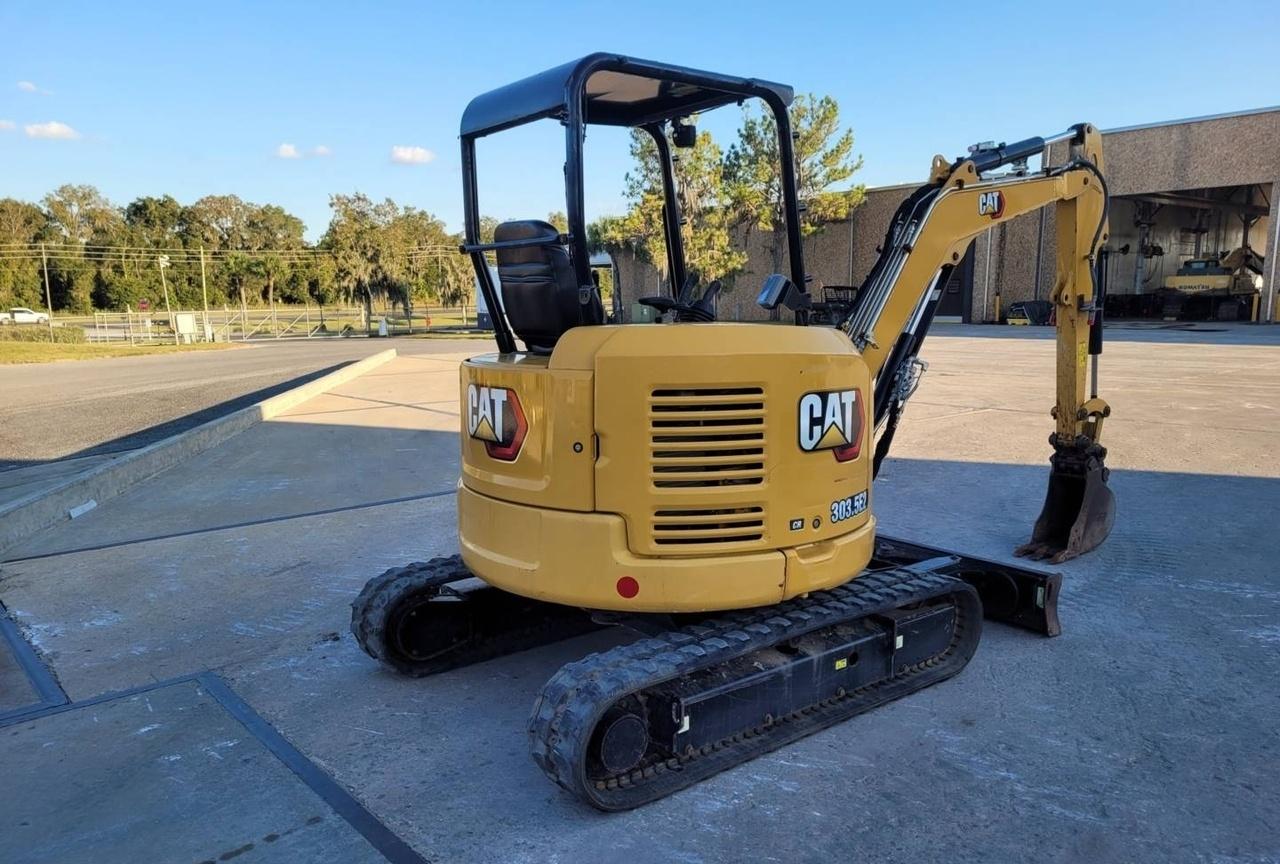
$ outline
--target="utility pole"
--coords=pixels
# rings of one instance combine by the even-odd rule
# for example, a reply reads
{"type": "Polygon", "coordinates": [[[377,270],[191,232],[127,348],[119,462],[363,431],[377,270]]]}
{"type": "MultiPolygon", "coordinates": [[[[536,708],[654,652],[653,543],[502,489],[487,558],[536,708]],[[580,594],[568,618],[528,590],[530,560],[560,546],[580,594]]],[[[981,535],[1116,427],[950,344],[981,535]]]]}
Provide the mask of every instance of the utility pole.
{"type": "Polygon", "coordinates": [[[50,341],[53,342],[53,312],[52,308],[50,286],[47,263],[47,256],[44,243],[41,243],[41,251],[44,283],[48,316],[47,322],[49,327],[50,341]]]}
{"type": "MultiPolygon", "coordinates": [[[[275,278],[273,270],[268,269],[269,291],[269,299],[271,316],[272,330],[274,338],[279,339],[280,335],[278,328],[277,314],[275,302],[275,278]]],[[[275,265],[263,265],[270,268],[275,265]]]]}
{"type": "Polygon", "coordinates": [[[205,265],[205,259],[203,245],[199,246],[200,254],[200,268],[203,304],[203,311],[204,317],[203,321],[205,338],[206,341],[212,341],[212,330],[209,319],[205,265]]]}
{"type": "Polygon", "coordinates": [[[165,301],[166,311],[173,336],[175,346],[179,345],[178,335],[171,308],[167,287],[167,281],[165,277],[165,271],[170,265],[169,259],[167,255],[159,255],[157,260],[162,280],[162,287],[165,301]]]}
{"type": "Polygon", "coordinates": [[[203,246],[201,244],[200,249],[200,268],[204,313],[207,321],[208,313],[207,286],[206,281],[205,258],[203,246]]]}

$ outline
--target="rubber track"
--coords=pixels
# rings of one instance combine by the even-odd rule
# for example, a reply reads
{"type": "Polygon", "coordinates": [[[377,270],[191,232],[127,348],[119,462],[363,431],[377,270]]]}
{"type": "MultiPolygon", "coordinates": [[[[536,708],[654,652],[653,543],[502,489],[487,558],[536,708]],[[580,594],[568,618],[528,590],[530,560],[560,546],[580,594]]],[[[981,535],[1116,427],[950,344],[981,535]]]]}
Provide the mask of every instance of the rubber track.
{"type": "Polygon", "coordinates": [[[352,604],[351,629],[359,645],[369,656],[390,666],[403,674],[419,677],[444,670],[434,665],[406,664],[390,654],[386,645],[386,632],[387,620],[394,601],[413,593],[432,590],[473,576],[458,555],[434,558],[426,562],[416,562],[387,570],[382,574],[369,580],[352,604]]]}
{"type": "MultiPolygon", "coordinates": [[[[449,613],[460,615],[475,615],[479,630],[466,640],[441,646],[441,651],[425,661],[399,655],[388,643],[387,629],[394,609],[399,602],[415,596],[438,594],[450,584],[474,578],[458,554],[393,568],[370,580],[352,604],[351,630],[365,652],[398,672],[413,677],[424,677],[545,645],[594,630],[600,627],[580,610],[507,594],[502,596],[518,600],[517,607],[496,613],[484,604],[475,609],[467,602],[448,605],[449,613]]],[[[484,586],[476,589],[457,592],[463,597],[478,597],[483,592],[499,593],[499,589],[484,586]]]]}
{"type": "Polygon", "coordinates": [[[552,781],[601,810],[625,810],[647,803],[876,706],[955,675],[971,658],[981,633],[982,610],[976,591],[963,581],[936,574],[897,568],[865,574],[846,585],[769,607],[721,615],[702,623],[626,645],[567,664],[542,688],[528,726],[532,758],[552,781]],[[586,778],[587,750],[595,727],[607,708],[626,696],[822,628],[942,597],[951,597],[956,605],[956,624],[951,645],[934,658],[900,671],[895,677],[793,713],[692,753],[648,762],[630,772],[601,782],[586,778]]]}

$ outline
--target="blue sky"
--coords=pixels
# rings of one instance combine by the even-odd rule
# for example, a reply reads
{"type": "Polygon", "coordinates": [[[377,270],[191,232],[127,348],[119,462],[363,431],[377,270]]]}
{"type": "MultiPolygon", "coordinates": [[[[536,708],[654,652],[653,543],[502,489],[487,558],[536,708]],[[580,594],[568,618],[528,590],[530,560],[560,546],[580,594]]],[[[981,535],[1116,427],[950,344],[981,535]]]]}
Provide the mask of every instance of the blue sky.
{"type": "MultiPolygon", "coordinates": [[[[1079,14],[1063,3],[874,3],[683,2],[297,3],[160,4],[4,1],[0,16],[0,195],[34,200],[64,182],[92,183],[120,205],[139,195],[171,193],[185,203],[215,192],[280,204],[303,218],[313,240],[327,225],[329,193],[358,191],[427,209],[457,228],[462,210],[456,132],[461,112],[472,95],[598,49],[791,83],[798,91],[835,95],[866,164],[858,179],[872,186],[921,179],[934,152],[956,155],[976,140],[1022,138],[1087,120],[1105,128],[1280,104],[1280,67],[1262,50],[1280,34],[1280,5],[1272,0],[1098,4],[1079,14]],[[1270,34],[1251,43],[1260,63],[1251,69],[1249,33],[1270,34]],[[400,152],[411,164],[393,162],[393,147],[416,148],[400,152]],[[298,158],[280,157],[285,144],[295,147],[298,158]]],[[[562,138],[557,127],[546,125],[482,143],[482,209],[500,218],[539,216],[564,206],[560,180],[562,138]]],[[[628,159],[623,135],[602,129],[588,141],[588,212],[618,212],[628,159]]],[[[732,107],[704,124],[717,133],[731,134],[737,120],[732,107]]]]}

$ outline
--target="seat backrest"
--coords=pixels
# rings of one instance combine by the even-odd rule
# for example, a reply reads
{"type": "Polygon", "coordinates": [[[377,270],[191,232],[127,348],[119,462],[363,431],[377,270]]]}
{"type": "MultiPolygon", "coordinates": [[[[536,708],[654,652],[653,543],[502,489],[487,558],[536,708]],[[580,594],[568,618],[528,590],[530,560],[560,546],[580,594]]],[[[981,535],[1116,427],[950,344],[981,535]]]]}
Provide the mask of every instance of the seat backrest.
{"type": "MultiPolygon", "coordinates": [[[[572,327],[604,323],[603,307],[597,290],[593,285],[579,286],[566,248],[554,239],[545,244],[496,250],[497,266],[504,310],[513,330],[532,353],[550,354],[560,337],[572,327]]],[[[495,228],[494,241],[499,242],[558,236],[557,230],[549,223],[538,220],[506,221],[495,228]]]]}

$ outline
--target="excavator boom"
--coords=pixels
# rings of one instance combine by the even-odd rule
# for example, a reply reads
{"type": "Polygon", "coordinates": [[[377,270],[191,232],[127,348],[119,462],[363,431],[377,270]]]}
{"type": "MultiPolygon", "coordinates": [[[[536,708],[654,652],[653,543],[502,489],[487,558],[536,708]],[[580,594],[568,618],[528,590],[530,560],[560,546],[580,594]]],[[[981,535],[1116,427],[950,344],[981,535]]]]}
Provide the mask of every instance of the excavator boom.
{"type": "Polygon", "coordinates": [[[1101,268],[1097,268],[1097,252],[1107,238],[1107,193],[1102,171],[1101,136],[1095,128],[1083,123],[1056,137],[1031,139],[981,151],[953,162],[935,156],[930,181],[909,196],[894,216],[877,260],[842,325],[875,376],[875,416],[882,429],[875,456],[876,471],[887,453],[903,409],[924,367],[918,356],[946,280],[974,238],[997,225],[1053,204],[1055,210],[1057,256],[1052,298],[1056,327],[1056,400],[1051,412],[1055,421],[1049,490],[1029,542],[1018,548],[1017,554],[1060,562],[1092,550],[1106,538],[1114,519],[1114,495],[1108,487],[1101,427],[1111,408],[1097,395],[1097,359],[1102,343],[1101,268]],[[1063,164],[1038,171],[986,178],[982,174],[1045,152],[1054,143],[1069,144],[1073,153],[1063,164]]]}

